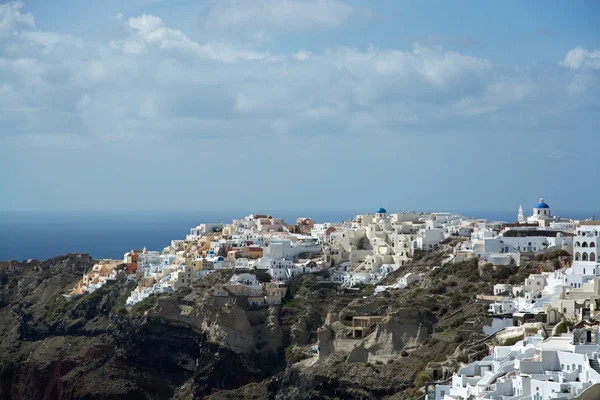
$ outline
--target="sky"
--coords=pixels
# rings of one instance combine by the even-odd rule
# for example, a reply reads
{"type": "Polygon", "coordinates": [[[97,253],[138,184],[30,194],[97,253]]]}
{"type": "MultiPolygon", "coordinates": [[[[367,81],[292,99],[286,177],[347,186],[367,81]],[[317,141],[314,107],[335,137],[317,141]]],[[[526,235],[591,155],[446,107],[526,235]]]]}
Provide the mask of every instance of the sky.
{"type": "Polygon", "coordinates": [[[394,210],[516,210],[521,203],[529,210],[541,195],[554,207],[564,210],[600,210],[600,3],[593,1],[452,1],[232,0],[214,1],[182,0],[25,0],[0,3],[0,210],[84,211],[89,210],[369,210],[382,206],[394,210]]]}

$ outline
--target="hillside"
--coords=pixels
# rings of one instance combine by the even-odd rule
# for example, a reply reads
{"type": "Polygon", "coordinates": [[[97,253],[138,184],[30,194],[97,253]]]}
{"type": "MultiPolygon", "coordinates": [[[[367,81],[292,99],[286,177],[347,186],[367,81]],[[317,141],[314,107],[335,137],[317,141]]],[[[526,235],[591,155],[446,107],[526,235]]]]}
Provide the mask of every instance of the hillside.
{"type": "Polygon", "coordinates": [[[482,339],[481,328],[488,320],[484,305],[476,302],[476,294],[490,292],[492,283],[505,281],[518,270],[511,268],[492,269],[481,267],[473,260],[432,269],[446,255],[448,248],[444,247],[402,268],[398,275],[414,270],[424,274],[422,281],[403,289],[396,289],[373,295],[373,286],[364,286],[358,290],[342,289],[332,284],[320,284],[314,275],[305,275],[292,280],[283,305],[264,309],[243,309],[236,306],[215,307],[212,296],[212,284],[229,280],[232,271],[220,271],[170,296],[151,297],[131,308],[123,307],[130,288],[123,279],[68,302],[62,295],[95,263],[86,255],[69,255],[28,265],[2,279],[0,315],[0,399],[82,399],[185,399],[200,398],[225,399],[382,398],[407,399],[415,396],[420,385],[433,378],[426,375],[428,365],[441,362],[446,376],[471,355],[485,348],[484,344],[470,345],[482,339]],[[366,338],[354,339],[350,327],[354,316],[381,316],[381,321],[366,338]],[[320,358],[310,349],[321,348],[320,358]]]}

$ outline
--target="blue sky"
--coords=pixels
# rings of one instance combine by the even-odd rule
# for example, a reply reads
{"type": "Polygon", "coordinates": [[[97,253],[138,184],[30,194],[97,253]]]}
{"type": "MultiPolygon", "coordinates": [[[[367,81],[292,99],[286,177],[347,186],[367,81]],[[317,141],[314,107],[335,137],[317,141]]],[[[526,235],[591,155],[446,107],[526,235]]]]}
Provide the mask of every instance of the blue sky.
{"type": "Polygon", "coordinates": [[[288,0],[219,1],[157,0],[32,0],[0,3],[0,210],[223,210],[230,209],[291,210],[369,210],[384,204],[389,209],[514,210],[522,203],[527,209],[541,196],[561,210],[599,210],[600,85],[600,5],[594,1],[506,1],[500,2],[288,0]]]}

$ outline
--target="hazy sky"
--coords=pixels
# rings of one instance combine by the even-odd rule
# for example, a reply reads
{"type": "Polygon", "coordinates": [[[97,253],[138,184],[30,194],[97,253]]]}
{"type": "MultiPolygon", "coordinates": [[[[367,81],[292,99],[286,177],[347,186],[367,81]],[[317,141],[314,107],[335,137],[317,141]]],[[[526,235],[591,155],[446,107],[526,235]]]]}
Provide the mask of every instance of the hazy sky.
{"type": "Polygon", "coordinates": [[[174,210],[178,209],[369,210],[382,206],[392,209],[516,210],[521,203],[528,211],[542,194],[553,207],[565,210],[600,208],[600,4],[596,1],[432,1],[250,0],[246,1],[148,0],[28,0],[0,4],[0,210],[174,210]]]}

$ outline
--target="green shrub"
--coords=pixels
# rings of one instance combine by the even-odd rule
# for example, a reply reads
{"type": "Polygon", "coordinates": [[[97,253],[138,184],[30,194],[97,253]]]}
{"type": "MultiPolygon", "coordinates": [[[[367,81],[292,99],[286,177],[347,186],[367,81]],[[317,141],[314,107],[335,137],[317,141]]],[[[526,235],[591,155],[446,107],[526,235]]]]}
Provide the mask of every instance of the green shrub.
{"type": "Polygon", "coordinates": [[[423,387],[427,382],[432,381],[432,379],[430,375],[425,372],[421,372],[419,373],[418,373],[415,379],[415,385],[418,389],[419,388],[423,387]]]}
{"type": "Polygon", "coordinates": [[[131,312],[134,314],[138,314],[139,315],[144,313],[148,310],[154,307],[156,299],[156,295],[152,294],[143,300],[137,303],[131,308],[131,312]]]}
{"type": "Polygon", "coordinates": [[[545,253],[544,252],[542,259],[545,261],[556,260],[560,257],[564,257],[569,256],[571,255],[565,250],[560,249],[562,250],[553,250],[549,252],[545,253]]]}
{"type": "Polygon", "coordinates": [[[413,253],[413,260],[416,261],[423,259],[427,254],[428,252],[425,250],[420,249],[416,249],[413,253]]]}
{"type": "Polygon", "coordinates": [[[69,302],[64,296],[60,295],[54,301],[50,302],[49,306],[47,306],[47,321],[53,321],[62,318],[66,314],[70,308],[69,302]]]}
{"type": "Polygon", "coordinates": [[[514,336],[516,337],[511,337],[505,340],[503,346],[511,346],[524,339],[523,338],[522,336],[514,336]]]}
{"type": "Polygon", "coordinates": [[[574,322],[566,320],[568,321],[563,321],[559,322],[555,328],[556,337],[557,336],[561,336],[560,335],[567,332],[569,328],[572,328],[574,322]]]}
{"type": "Polygon", "coordinates": [[[434,294],[442,294],[446,293],[447,287],[443,282],[440,282],[438,283],[430,289],[430,292],[434,294]]]}
{"type": "Polygon", "coordinates": [[[369,296],[373,295],[375,290],[375,286],[373,285],[367,285],[365,289],[363,291],[363,295],[365,296],[369,296]]]}
{"type": "Polygon", "coordinates": [[[468,356],[466,353],[462,352],[456,357],[456,361],[460,363],[468,363],[468,356]]]}

